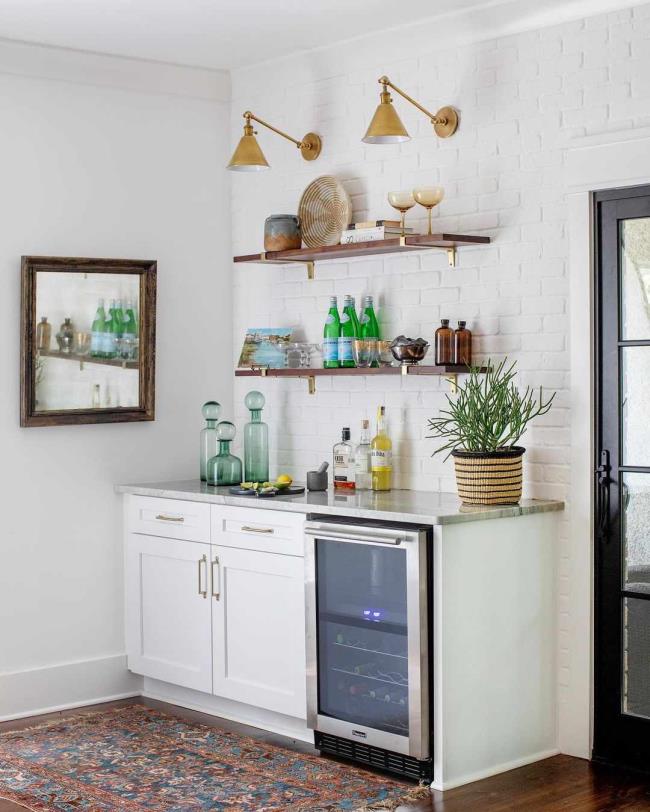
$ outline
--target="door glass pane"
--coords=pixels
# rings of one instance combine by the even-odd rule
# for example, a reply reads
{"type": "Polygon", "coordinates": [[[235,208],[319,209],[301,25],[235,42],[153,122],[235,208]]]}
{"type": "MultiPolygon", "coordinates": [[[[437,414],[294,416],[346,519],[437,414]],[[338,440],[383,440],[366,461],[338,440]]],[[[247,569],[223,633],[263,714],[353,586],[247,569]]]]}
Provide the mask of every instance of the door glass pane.
{"type": "Polygon", "coordinates": [[[623,550],[625,589],[629,591],[650,593],[650,473],[627,473],[622,476],[621,513],[623,521],[623,550]]]}
{"type": "Polygon", "coordinates": [[[361,544],[319,540],[316,544],[318,621],[319,683],[319,713],[375,729],[408,736],[408,671],[406,550],[361,544]]]}
{"type": "Polygon", "coordinates": [[[625,598],[623,610],[623,670],[622,711],[627,714],[639,716],[650,717],[650,601],[639,599],[625,598]]]}
{"type": "Polygon", "coordinates": [[[622,244],[621,259],[621,291],[622,295],[621,310],[621,336],[622,340],[650,339],[650,217],[623,220],[621,227],[621,240],[622,244]]]}
{"type": "MultiPolygon", "coordinates": [[[[650,386],[650,346],[635,346],[621,348],[622,388],[621,416],[622,424],[622,456],[624,465],[635,466],[650,466],[650,386]]],[[[613,381],[609,384],[615,386],[613,381]]]]}

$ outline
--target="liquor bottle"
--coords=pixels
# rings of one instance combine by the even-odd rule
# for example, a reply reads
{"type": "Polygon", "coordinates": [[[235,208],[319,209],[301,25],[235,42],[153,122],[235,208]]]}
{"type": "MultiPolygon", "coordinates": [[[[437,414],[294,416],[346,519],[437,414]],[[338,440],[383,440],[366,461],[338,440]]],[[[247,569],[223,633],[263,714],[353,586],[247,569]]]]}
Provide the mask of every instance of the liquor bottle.
{"type": "Polygon", "coordinates": [[[228,421],[223,421],[218,424],[217,433],[219,444],[218,454],[214,456],[208,461],[207,470],[207,482],[211,485],[239,485],[242,481],[242,464],[240,459],[230,453],[230,445],[235,436],[236,430],[234,425],[228,421]]]}
{"type": "Polygon", "coordinates": [[[104,358],[114,358],[117,353],[117,338],[116,331],[117,323],[115,317],[115,313],[116,305],[115,300],[112,300],[105,323],[103,346],[104,358]]]}
{"type": "Polygon", "coordinates": [[[251,419],[244,427],[244,479],[248,482],[268,482],[269,467],[268,426],[261,420],[262,410],[265,404],[265,398],[261,392],[253,390],[248,393],[245,398],[245,405],[250,411],[251,419]]]}
{"type": "Polygon", "coordinates": [[[350,429],[346,427],[342,429],[342,439],[340,443],[335,444],[333,450],[334,476],[334,488],[338,490],[355,490],[354,455],[352,446],[350,443],[350,429]]]}
{"type": "Polygon", "coordinates": [[[36,344],[38,351],[43,350],[47,351],[50,349],[51,335],[51,324],[48,322],[47,317],[43,316],[37,326],[36,331],[36,344]]]}
{"type": "Polygon", "coordinates": [[[371,472],[371,451],[369,429],[369,420],[365,419],[362,422],[360,441],[355,450],[355,485],[357,490],[370,490],[372,485],[371,472]]]}
{"type": "Polygon", "coordinates": [[[96,315],[91,327],[91,341],[90,356],[99,358],[104,357],[104,337],[106,326],[106,315],[104,307],[104,299],[99,299],[96,315]]]}
{"type": "Polygon", "coordinates": [[[200,478],[203,482],[207,480],[207,468],[208,462],[217,454],[218,448],[217,423],[220,414],[221,408],[220,404],[215,401],[207,401],[202,407],[202,414],[206,421],[205,427],[201,430],[200,437],[200,478]]]}
{"type": "Polygon", "coordinates": [[[373,491],[390,491],[392,484],[392,443],[386,430],[385,421],[385,406],[380,406],[378,410],[377,423],[377,433],[371,443],[371,475],[373,491]]]}
{"type": "Polygon", "coordinates": [[[338,358],[340,367],[355,367],[352,349],[352,343],[358,336],[355,327],[355,322],[356,316],[354,306],[354,300],[349,296],[345,296],[344,301],[344,307],[340,319],[340,332],[338,342],[338,358]]]}
{"type": "Polygon", "coordinates": [[[338,349],[338,342],[340,334],[340,321],[339,317],[336,297],[330,297],[330,306],[324,327],[323,336],[323,364],[324,368],[339,368],[338,349]]]}
{"type": "Polygon", "coordinates": [[[472,360],[472,334],[466,327],[466,321],[458,321],[458,327],[454,333],[454,363],[466,366],[471,366],[472,360]]]}
{"type": "Polygon", "coordinates": [[[454,354],[453,331],[449,326],[449,319],[442,319],[440,327],[436,330],[435,337],[435,364],[440,366],[454,364],[454,354]]]}

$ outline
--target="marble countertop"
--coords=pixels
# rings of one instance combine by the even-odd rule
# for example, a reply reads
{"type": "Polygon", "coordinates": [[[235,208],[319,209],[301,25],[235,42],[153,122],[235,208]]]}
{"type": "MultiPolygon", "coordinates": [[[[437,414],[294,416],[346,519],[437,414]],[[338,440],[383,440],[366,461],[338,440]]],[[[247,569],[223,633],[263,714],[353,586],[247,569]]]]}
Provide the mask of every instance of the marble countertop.
{"type": "Polygon", "coordinates": [[[306,492],[302,495],[265,498],[247,497],[230,495],[228,487],[214,487],[197,479],[191,480],[153,483],[121,484],[114,489],[119,493],[222,504],[234,506],[243,506],[300,513],[317,513],[361,518],[431,525],[440,525],[471,521],[513,517],[542,512],[562,511],[565,503],[559,501],[524,499],[518,505],[486,506],[463,506],[456,494],[407,490],[395,490],[379,493],[366,491],[344,494],[330,490],[326,492],[306,492]]]}

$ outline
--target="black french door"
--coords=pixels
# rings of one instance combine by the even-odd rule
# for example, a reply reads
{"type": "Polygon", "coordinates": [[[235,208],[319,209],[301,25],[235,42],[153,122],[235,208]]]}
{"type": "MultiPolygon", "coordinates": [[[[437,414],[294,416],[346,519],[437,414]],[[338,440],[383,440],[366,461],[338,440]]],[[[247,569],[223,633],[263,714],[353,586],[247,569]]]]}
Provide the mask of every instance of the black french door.
{"type": "Polygon", "coordinates": [[[650,187],[634,187],[595,194],[596,254],[596,444],[595,501],[596,506],[595,573],[595,682],[594,759],[650,771],[650,187]]]}

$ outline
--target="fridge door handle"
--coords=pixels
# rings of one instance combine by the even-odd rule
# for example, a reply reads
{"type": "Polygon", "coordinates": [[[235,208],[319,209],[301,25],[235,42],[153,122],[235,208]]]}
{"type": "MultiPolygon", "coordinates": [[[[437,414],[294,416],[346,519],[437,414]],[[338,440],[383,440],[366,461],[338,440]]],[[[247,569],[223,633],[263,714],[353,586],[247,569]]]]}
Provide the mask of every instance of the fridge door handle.
{"type": "Polygon", "coordinates": [[[355,527],[346,530],[344,525],[331,526],[306,524],[304,531],[306,535],[321,540],[330,540],[355,543],[378,544],[397,546],[412,539],[416,540],[417,534],[410,535],[400,532],[392,532],[383,530],[366,533],[355,527]]]}

